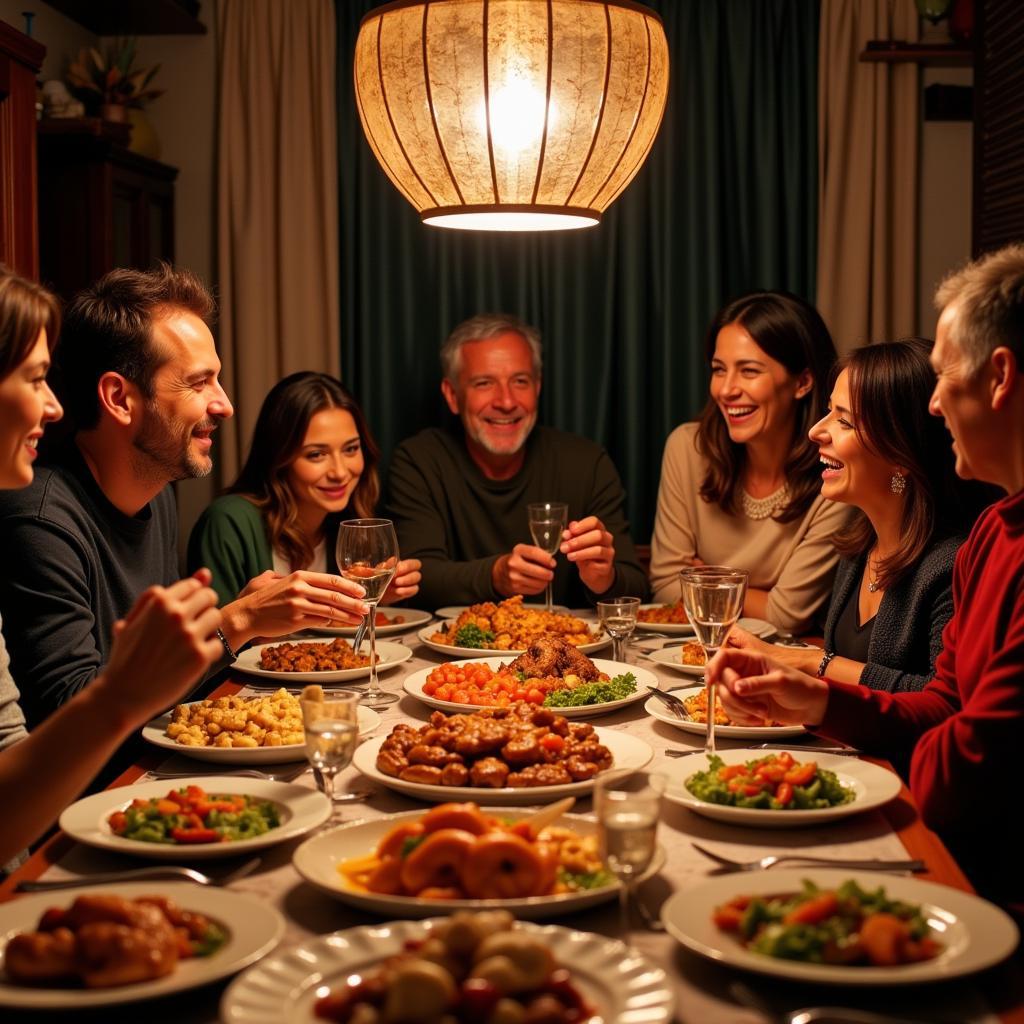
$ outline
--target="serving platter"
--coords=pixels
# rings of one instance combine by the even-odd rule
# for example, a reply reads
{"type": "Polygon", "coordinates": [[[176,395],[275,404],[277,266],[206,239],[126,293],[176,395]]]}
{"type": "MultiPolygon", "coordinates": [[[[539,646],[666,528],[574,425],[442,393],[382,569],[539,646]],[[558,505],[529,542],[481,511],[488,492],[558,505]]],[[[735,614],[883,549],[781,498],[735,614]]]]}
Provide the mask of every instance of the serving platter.
{"type": "MultiPolygon", "coordinates": [[[[231,667],[253,677],[252,686],[286,686],[290,683],[311,682],[326,684],[359,680],[369,676],[370,669],[369,665],[352,669],[292,672],[267,670],[260,667],[260,661],[263,650],[281,645],[282,641],[250,647],[241,653],[231,667]]],[[[376,643],[378,659],[377,668],[378,673],[391,669],[412,657],[412,650],[400,642],[381,641],[376,643]]],[[[312,639],[292,641],[284,641],[311,644],[328,644],[333,642],[327,638],[320,640],[312,639]]],[[[368,653],[368,643],[364,648],[364,653],[368,653]]]]}
{"type": "MultiPolygon", "coordinates": [[[[448,645],[431,640],[431,636],[438,631],[437,625],[425,627],[417,632],[417,636],[420,641],[429,648],[452,658],[477,658],[497,656],[514,657],[525,652],[526,648],[520,648],[509,650],[489,649],[479,649],[448,645]]],[[[584,653],[591,653],[607,647],[611,642],[611,638],[604,636],[600,636],[595,640],[586,644],[580,645],[576,648],[584,653]]],[[[586,623],[593,630],[596,625],[595,621],[586,623]]]]}

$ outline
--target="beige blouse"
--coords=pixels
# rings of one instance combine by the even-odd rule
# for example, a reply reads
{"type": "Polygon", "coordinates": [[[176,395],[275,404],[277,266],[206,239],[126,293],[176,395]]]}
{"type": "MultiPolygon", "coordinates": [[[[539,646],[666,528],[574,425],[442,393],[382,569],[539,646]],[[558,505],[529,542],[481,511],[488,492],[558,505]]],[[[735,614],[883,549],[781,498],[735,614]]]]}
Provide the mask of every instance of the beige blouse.
{"type": "Polygon", "coordinates": [[[801,520],[781,523],[773,519],[753,520],[740,514],[726,514],[718,505],[704,501],[698,493],[705,473],[705,462],[696,452],[697,423],[686,423],[675,429],[665,445],[653,538],[650,572],[654,600],[669,602],[680,599],[677,572],[685,566],[687,558],[697,557],[707,564],[722,564],[748,570],[750,587],[769,591],[766,617],[776,626],[796,633],[805,632],[813,625],[814,616],[829,598],[838,557],[830,539],[845,524],[850,513],[849,508],[817,496],[801,520]]]}

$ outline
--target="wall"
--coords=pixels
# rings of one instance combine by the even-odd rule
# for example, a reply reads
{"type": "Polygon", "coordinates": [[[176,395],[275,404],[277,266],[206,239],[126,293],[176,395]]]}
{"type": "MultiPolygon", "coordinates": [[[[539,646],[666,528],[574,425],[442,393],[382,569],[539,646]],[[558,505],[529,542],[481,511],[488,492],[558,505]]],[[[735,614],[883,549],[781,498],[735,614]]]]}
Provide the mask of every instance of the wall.
{"type": "Polygon", "coordinates": [[[32,38],[48,48],[40,75],[42,80],[61,79],[69,61],[81,48],[97,45],[98,37],[82,26],[38,0],[0,0],[0,18],[21,32],[25,32],[25,19],[22,15],[22,11],[32,11],[35,16],[32,22],[32,38]]]}

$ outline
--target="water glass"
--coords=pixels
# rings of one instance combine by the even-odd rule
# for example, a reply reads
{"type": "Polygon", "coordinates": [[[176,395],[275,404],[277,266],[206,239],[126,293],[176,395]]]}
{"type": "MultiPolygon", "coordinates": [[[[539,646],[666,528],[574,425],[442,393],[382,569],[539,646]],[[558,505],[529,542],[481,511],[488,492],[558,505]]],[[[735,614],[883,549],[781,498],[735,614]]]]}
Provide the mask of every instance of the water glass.
{"type": "MultiPolygon", "coordinates": [[[[530,531],[534,544],[550,555],[555,556],[562,542],[562,535],[568,523],[568,504],[559,502],[529,503],[527,507],[530,531]]],[[[551,612],[553,599],[552,582],[548,582],[545,593],[545,609],[551,612]]]]}
{"type": "Polygon", "coordinates": [[[319,770],[323,781],[324,791],[333,804],[335,776],[350,764],[358,741],[358,715],[359,695],[354,692],[342,692],[325,695],[319,686],[309,686],[303,689],[300,699],[305,737],[306,755],[313,768],[319,770]]]}
{"type": "Polygon", "coordinates": [[[621,597],[596,603],[600,622],[604,630],[613,639],[613,660],[626,663],[629,639],[635,629],[640,603],[640,597],[621,597]]]}

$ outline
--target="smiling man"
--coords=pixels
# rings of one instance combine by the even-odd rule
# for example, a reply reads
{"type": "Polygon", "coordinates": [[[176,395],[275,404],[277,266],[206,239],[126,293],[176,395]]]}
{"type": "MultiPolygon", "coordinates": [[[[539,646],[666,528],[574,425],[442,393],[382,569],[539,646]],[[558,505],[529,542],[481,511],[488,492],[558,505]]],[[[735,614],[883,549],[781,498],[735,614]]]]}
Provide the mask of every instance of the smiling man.
{"type": "Polygon", "coordinates": [[[605,450],[590,440],[536,424],[541,382],[541,349],[538,331],[511,316],[479,315],[458,326],[441,346],[442,394],[460,424],[450,429],[427,429],[397,447],[389,473],[389,510],[397,529],[403,557],[419,558],[423,563],[420,596],[427,607],[500,599],[516,594],[539,595],[552,579],[554,601],[575,607],[593,603],[602,596],[646,595],[648,583],[636,558],[624,512],[624,494],[618,474],[605,450]],[[557,560],[530,542],[527,504],[547,501],[568,503],[570,517],[557,560]]]}

